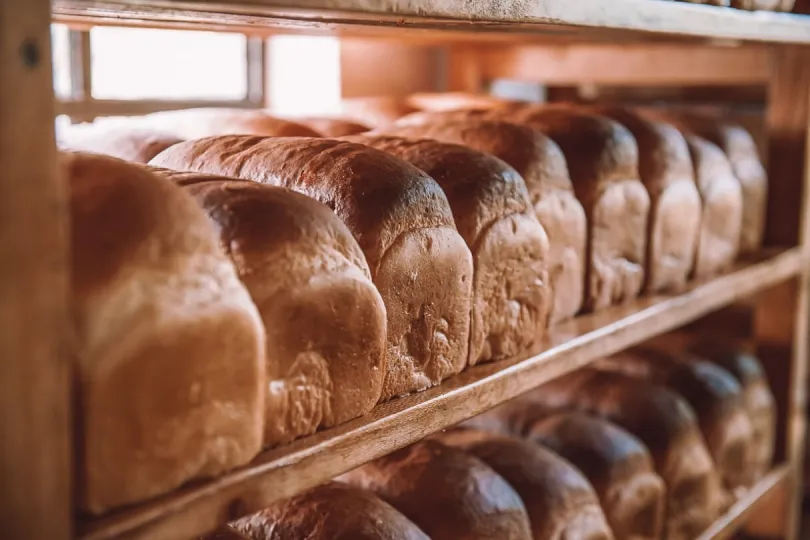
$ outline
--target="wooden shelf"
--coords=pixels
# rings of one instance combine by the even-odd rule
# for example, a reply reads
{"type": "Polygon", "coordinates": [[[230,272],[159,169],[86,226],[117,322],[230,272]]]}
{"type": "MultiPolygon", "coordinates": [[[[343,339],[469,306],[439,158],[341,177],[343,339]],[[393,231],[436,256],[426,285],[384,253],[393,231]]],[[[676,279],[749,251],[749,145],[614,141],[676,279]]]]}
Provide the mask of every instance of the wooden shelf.
{"type": "Polygon", "coordinates": [[[382,28],[389,36],[394,28],[401,32],[435,30],[465,33],[495,33],[515,39],[518,34],[559,38],[627,40],[667,39],[703,39],[805,44],[810,43],[810,18],[797,15],[762,12],[749,12],[726,8],[658,0],[512,0],[463,2],[442,0],[164,0],[54,0],[54,15],[60,21],[99,24],[143,24],[151,26],[192,26],[222,30],[233,29],[261,32],[269,29],[282,30],[370,32],[382,28]]]}
{"type": "Polygon", "coordinates": [[[249,466],[213,481],[198,483],[151,502],[85,523],[80,524],[80,539],[85,540],[172,540],[192,538],[234,518],[261,509],[273,500],[293,495],[367,462],[482,412],[554,378],[583,366],[596,359],[680,326],[739,299],[767,289],[798,275],[804,263],[800,248],[786,250],[770,250],[756,260],[739,264],[732,272],[703,284],[696,284],[678,296],[642,298],[628,305],[581,317],[554,327],[538,349],[525,357],[475,367],[428,391],[394,400],[377,407],[367,416],[286,446],[263,453],[249,466]]]}
{"type": "Polygon", "coordinates": [[[727,512],[697,539],[700,540],[724,540],[731,537],[745,524],[747,519],[753,511],[766,502],[780,489],[789,478],[791,471],[790,465],[784,464],[776,468],[765,476],[736,502],[727,512]]]}

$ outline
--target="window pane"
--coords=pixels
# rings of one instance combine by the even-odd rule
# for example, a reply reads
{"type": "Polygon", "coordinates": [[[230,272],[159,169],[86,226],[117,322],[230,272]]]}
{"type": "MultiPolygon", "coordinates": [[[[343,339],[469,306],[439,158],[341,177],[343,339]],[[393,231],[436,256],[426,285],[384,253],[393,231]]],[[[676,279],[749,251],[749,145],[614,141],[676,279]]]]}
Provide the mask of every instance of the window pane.
{"type": "Polygon", "coordinates": [[[340,111],[340,45],[337,38],[321,36],[299,36],[287,35],[273,37],[270,41],[269,81],[270,104],[273,112],[288,116],[332,114],[340,111]]]}
{"type": "Polygon", "coordinates": [[[243,100],[247,93],[246,37],[240,34],[106,27],[96,27],[91,30],[92,64],[92,95],[99,99],[206,99],[243,100]]]}
{"type": "Polygon", "coordinates": [[[69,42],[69,30],[65,25],[59,24],[51,24],[51,33],[53,57],[53,77],[54,91],[57,97],[62,98],[66,98],[70,97],[71,91],[70,63],[69,42]]]}

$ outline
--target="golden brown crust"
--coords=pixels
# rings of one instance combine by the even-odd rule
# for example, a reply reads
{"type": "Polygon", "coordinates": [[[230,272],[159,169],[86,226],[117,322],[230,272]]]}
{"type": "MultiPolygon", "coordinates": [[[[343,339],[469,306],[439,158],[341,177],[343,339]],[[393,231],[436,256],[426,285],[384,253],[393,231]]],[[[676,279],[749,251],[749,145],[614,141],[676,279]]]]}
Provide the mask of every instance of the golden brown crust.
{"type": "Polygon", "coordinates": [[[576,195],[586,212],[589,226],[588,243],[589,263],[586,270],[586,307],[595,311],[613,304],[630,301],[639,294],[643,283],[646,245],[646,234],[649,214],[650,198],[639,178],[638,167],[638,150],[632,134],[618,123],[607,118],[582,113],[567,107],[526,106],[515,110],[497,113],[499,117],[526,125],[545,133],[559,145],[565,155],[576,195]]]}
{"type": "Polygon", "coordinates": [[[520,399],[548,408],[562,410],[573,408],[611,420],[641,439],[652,455],[656,469],[668,487],[666,538],[689,539],[701,533],[716,517],[727,502],[718,474],[700,431],[694,411],[682,397],[660,385],[644,383],[626,375],[586,368],[555,380],[525,395],[520,399]]]}
{"type": "Polygon", "coordinates": [[[686,137],[695,168],[697,184],[700,192],[703,206],[703,216],[694,271],[695,277],[703,279],[713,276],[731,267],[738,253],[742,236],[744,213],[744,201],[740,184],[734,176],[729,163],[721,150],[706,139],[691,134],[686,137]]]}
{"type": "Polygon", "coordinates": [[[427,111],[442,111],[462,109],[475,109],[488,110],[492,108],[510,107],[521,103],[491,95],[478,93],[456,92],[425,92],[411,94],[406,99],[406,103],[417,109],[427,111]]]}
{"type": "Polygon", "coordinates": [[[215,475],[250,461],[260,449],[264,404],[265,365],[263,345],[264,331],[257,311],[218,242],[217,234],[196,202],[176,186],[143,167],[111,158],[77,153],[61,154],[61,164],[70,189],[71,231],[71,295],[79,405],[76,414],[81,429],[78,448],[80,508],[94,513],[164,493],[193,478],[215,475]]]}
{"type": "Polygon", "coordinates": [[[754,454],[753,428],[742,403],[742,389],[732,375],[717,365],[686,355],[680,355],[649,347],[642,347],[604,360],[599,365],[600,369],[616,370],[664,385],[685,398],[697,415],[699,425],[715,463],[727,489],[731,492],[749,486],[753,483],[752,466],[754,454]]]}
{"type": "Polygon", "coordinates": [[[59,133],[58,144],[61,149],[67,150],[89,152],[103,154],[137,163],[146,164],[159,153],[169,147],[183,141],[180,138],[154,130],[131,127],[89,124],[73,126],[59,133]]]}
{"type": "Polygon", "coordinates": [[[682,290],[693,268],[701,221],[701,199],[695,181],[690,153],[685,139],[675,127],[665,122],[649,120],[628,109],[620,107],[598,106],[589,110],[617,121],[629,130],[635,139],[639,150],[639,175],[650,196],[650,214],[648,224],[645,275],[645,290],[650,293],[682,290]]]}
{"type": "Polygon", "coordinates": [[[442,443],[461,449],[483,461],[508,482],[521,497],[529,515],[534,540],[554,540],[562,538],[587,538],[593,540],[611,540],[613,536],[600,505],[598,496],[585,476],[573,465],[547,449],[520,438],[503,436],[481,431],[465,429],[455,429],[437,436],[442,443]]]}
{"type": "Polygon", "coordinates": [[[461,451],[430,440],[425,440],[366,464],[344,475],[342,479],[356,486],[371,490],[414,522],[434,540],[530,540],[531,530],[525,508],[519,496],[506,481],[478,459],[461,451]]]}
{"type": "Polygon", "coordinates": [[[512,166],[523,177],[538,219],[549,237],[549,272],[554,298],[554,305],[550,318],[552,324],[577,314],[582,304],[584,292],[587,224],[584,210],[574,194],[565,158],[559,147],[550,138],[528,127],[500,121],[468,119],[449,122],[394,127],[384,131],[385,134],[407,137],[422,137],[460,144],[494,155],[512,166]]]}
{"type": "Polygon", "coordinates": [[[342,116],[346,118],[374,128],[386,127],[394,123],[398,118],[419,110],[409,104],[402,98],[391,96],[372,96],[368,97],[352,98],[343,99],[341,103],[342,116]]]}
{"type": "MultiPolygon", "coordinates": [[[[490,109],[470,108],[462,108],[458,109],[427,111],[419,110],[404,114],[393,122],[391,127],[400,127],[429,124],[440,124],[460,121],[481,120],[503,120],[490,109]]],[[[385,128],[387,126],[379,126],[385,128]]]]}
{"type": "Polygon", "coordinates": [[[261,512],[236,521],[230,525],[251,540],[429,540],[419,527],[391,506],[369,491],[336,482],[331,482],[291,498],[277,502],[261,512]]]}
{"type": "Polygon", "coordinates": [[[256,135],[278,137],[320,137],[318,132],[304,125],[295,122],[274,117],[261,110],[214,108],[198,108],[152,113],[138,120],[148,127],[166,132],[183,139],[194,139],[222,135],[256,135]]]}
{"type": "Polygon", "coordinates": [[[383,399],[426,388],[463,369],[467,362],[472,278],[472,256],[456,229],[448,202],[439,185],[422,171],[383,152],[350,142],[321,139],[226,136],[186,142],[171,148],[153,160],[153,164],[174,169],[214,173],[282,186],[315,198],[333,209],[351,231],[366,256],[373,280],[385,302],[388,320],[386,361],[388,371],[383,390],[383,399]]]}
{"type": "Polygon", "coordinates": [[[345,226],[327,207],[308,197],[282,188],[243,181],[211,180],[187,184],[185,189],[197,199],[219,231],[222,246],[232,259],[242,280],[259,310],[267,330],[267,391],[264,444],[273,445],[313,433],[320,427],[331,427],[367,413],[379,401],[385,369],[385,309],[382,299],[370,279],[370,272],[360,249],[345,226]]]}
{"type": "Polygon", "coordinates": [[[548,238],[534,215],[523,180],[516,171],[497,158],[464,146],[427,139],[412,139],[388,136],[359,136],[351,139],[389,153],[419,168],[437,181],[448,198],[458,230],[472,252],[474,267],[469,361],[470,365],[485,361],[515,356],[529,349],[542,338],[551,306],[552,293],[549,285],[547,268],[548,238]]]}
{"type": "Polygon", "coordinates": [[[318,117],[306,117],[302,118],[295,118],[291,120],[306,126],[325,137],[342,137],[366,132],[371,129],[364,124],[340,118],[318,117]]]}

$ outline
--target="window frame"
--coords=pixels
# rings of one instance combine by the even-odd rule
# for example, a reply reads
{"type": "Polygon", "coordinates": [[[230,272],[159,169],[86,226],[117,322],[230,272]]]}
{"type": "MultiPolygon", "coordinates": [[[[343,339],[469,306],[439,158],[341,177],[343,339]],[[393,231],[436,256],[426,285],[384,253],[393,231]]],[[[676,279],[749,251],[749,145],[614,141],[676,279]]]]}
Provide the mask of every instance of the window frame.
{"type": "Polygon", "coordinates": [[[265,39],[246,35],[246,97],[240,100],[205,100],[149,99],[141,100],[97,99],[93,98],[91,89],[92,73],[90,27],[75,28],[68,27],[69,44],[68,59],[68,70],[70,77],[70,95],[56,100],[56,115],[66,115],[72,123],[91,122],[99,117],[118,116],[134,116],[169,110],[204,107],[220,107],[253,109],[266,107],[267,103],[267,44],[265,39]]]}

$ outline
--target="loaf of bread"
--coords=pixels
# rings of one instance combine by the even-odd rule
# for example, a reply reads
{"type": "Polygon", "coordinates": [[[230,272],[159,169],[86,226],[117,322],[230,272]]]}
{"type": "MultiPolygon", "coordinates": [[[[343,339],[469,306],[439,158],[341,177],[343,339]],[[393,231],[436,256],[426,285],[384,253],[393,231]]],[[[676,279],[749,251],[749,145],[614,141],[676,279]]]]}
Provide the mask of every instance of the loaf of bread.
{"type": "Polygon", "coordinates": [[[197,108],[154,113],[132,120],[138,125],[162,131],[183,139],[195,139],[212,136],[236,134],[281,137],[320,137],[319,133],[304,125],[274,117],[261,110],[217,108],[197,108]]]}
{"type": "Polygon", "coordinates": [[[426,139],[412,139],[388,136],[358,136],[352,140],[386,152],[419,168],[438,182],[448,199],[458,231],[472,252],[474,273],[473,277],[469,364],[512,357],[528,350],[541,340],[547,324],[553,296],[548,277],[548,239],[533,210],[524,181],[518,173],[506,163],[492,156],[461,145],[426,139]]]}
{"type": "Polygon", "coordinates": [[[647,225],[650,207],[650,197],[639,179],[638,166],[638,149],[632,134],[618,123],[604,117],[589,115],[564,107],[527,106],[501,115],[510,120],[527,125],[548,135],[561,147],[567,161],[575,193],[585,209],[588,220],[588,251],[589,261],[586,271],[585,307],[592,311],[634,299],[640,293],[644,279],[647,225]]]}
{"type": "Polygon", "coordinates": [[[349,120],[339,118],[319,117],[306,117],[302,118],[290,119],[309,128],[326,137],[340,137],[357,134],[369,131],[369,127],[363,124],[349,120]]]}
{"type": "Polygon", "coordinates": [[[95,513],[165,493],[194,478],[215,475],[248,462],[261,449],[265,386],[264,329],[258,312],[219,243],[218,235],[201,208],[181,188],[140,166],[108,157],[77,153],[60,154],[60,164],[69,190],[71,249],[71,297],[77,407],[75,411],[78,509],[95,513]]]}
{"type": "Polygon", "coordinates": [[[331,482],[294,497],[277,502],[260,512],[235,521],[230,526],[251,540],[430,540],[416,525],[398,511],[369,491],[336,482],[331,482]]]}
{"type": "Polygon", "coordinates": [[[374,492],[415,523],[433,540],[528,540],[532,538],[530,523],[524,506],[519,496],[505,480],[481,461],[471,455],[433,440],[425,440],[366,464],[344,475],[341,480],[374,492]]]}
{"type": "Polygon", "coordinates": [[[569,462],[540,446],[516,437],[506,437],[479,430],[455,429],[440,434],[438,438],[442,443],[461,449],[484,462],[509,483],[520,496],[525,506],[531,523],[533,540],[585,539],[594,540],[612,540],[614,536],[608,524],[596,493],[582,473],[569,462]]]}
{"type": "Polygon", "coordinates": [[[739,383],[742,389],[742,403],[752,424],[753,434],[751,473],[753,480],[761,478],[771,467],[773,458],[776,430],[776,406],[774,397],[770,389],[764,369],[756,357],[737,347],[712,341],[699,341],[690,348],[693,353],[720,366],[729,372],[739,383]]]}
{"type": "Polygon", "coordinates": [[[520,398],[545,408],[561,410],[572,409],[583,411],[611,420],[642,440],[652,455],[656,470],[667,486],[666,539],[693,539],[708,527],[727,504],[727,496],[699,428],[695,414],[684,398],[662,386],[646,383],[625,375],[585,368],[546,384],[520,398]]]}
{"type": "Polygon", "coordinates": [[[565,158],[557,144],[544,135],[525,126],[503,122],[471,119],[465,120],[399,126],[384,130],[388,134],[407,137],[423,137],[460,144],[494,155],[509,164],[523,177],[537,217],[547,234],[550,248],[548,262],[550,281],[555,296],[549,322],[554,323],[574,316],[581,309],[584,293],[584,280],[587,234],[587,224],[584,210],[574,194],[565,158]]]}
{"type": "Polygon", "coordinates": [[[371,281],[369,269],[362,252],[346,227],[328,207],[306,196],[282,188],[245,181],[212,180],[201,174],[200,182],[192,183],[186,178],[186,190],[194,196],[217,227],[223,248],[230,256],[262,317],[266,330],[267,386],[264,444],[274,445],[313,433],[320,427],[331,427],[367,413],[379,401],[385,372],[386,314],[382,299],[371,281]]]}
{"type": "Polygon", "coordinates": [[[744,204],[740,184],[733,174],[729,163],[722,151],[715,145],[707,140],[694,135],[687,135],[687,140],[695,169],[696,178],[703,205],[703,215],[694,270],[695,277],[701,279],[713,276],[731,267],[739,251],[744,217],[744,204]]]}
{"type": "Polygon", "coordinates": [[[342,116],[373,128],[380,128],[389,126],[401,117],[420,110],[408,104],[405,99],[392,96],[368,96],[370,97],[349,98],[343,99],[341,103],[342,116]]]}
{"type": "Polygon", "coordinates": [[[650,210],[647,233],[647,249],[645,257],[645,290],[649,293],[678,291],[684,288],[693,268],[701,222],[701,198],[696,185],[689,149],[683,135],[673,126],[664,122],[647,119],[627,108],[606,106],[589,108],[594,112],[617,121],[631,132],[638,146],[638,168],[640,177],[650,197],[650,210]]]}
{"type": "Polygon", "coordinates": [[[693,115],[682,114],[677,116],[671,115],[667,118],[684,131],[690,132],[701,137],[718,146],[725,154],[730,164],[733,174],[740,184],[743,203],[742,225],[739,244],[740,252],[744,254],[756,253],[761,247],[764,233],[768,185],[767,174],[759,157],[756,144],[751,134],[739,125],[725,123],[715,118],[693,115]]]}
{"type": "Polygon", "coordinates": [[[103,154],[137,163],[147,163],[158,154],[170,146],[181,142],[180,138],[154,130],[136,128],[119,125],[107,125],[103,123],[71,126],[58,132],[58,146],[62,149],[67,150],[89,152],[103,154]]]}
{"type": "MultiPolygon", "coordinates": [[[[602,507],[616,538],[648,539],[653,540],[662,538],[666,494],[663,480],[656,474],[649,452],[638,439],[626,431],[604,420],[577,412],[566,412],[533,421],[524,434],[527,438],[548,448],[570,461],[584,473],[598,494],[602,507]]],[[[527,413],[531,416],[530,408],[527,413]]]]}
{"type": "Polygon", "coordinates": [[[406,97],[406,103],[419,110],[430,111],[442,111],[462,109],[481,109],[488,110],[494,108],[507,108],[521,103],[487,94],[460,92],[425,92],[412,94],[406,97]]]}
{"type": "Polygon", "coordinates": [[[598,368],[621,372],[663,385],[685,398],[697,415],[700,428],[718,471],[726,487],[731,493],[751,485],[755,480],[752,466],[755,448],[752,424],[743,405],[741,387],[731,374],[717,365],[688,355],[672,353],[649,347],[642,347],[599,361],[598,368]]]}
{"type": "Polygon", "coordinates": [[[155,158],[152,164],[173,169],[221,174],[286,187],[310,196],[332,208],[349,228],[366,256],[372,278],[384,301],[387,313],[386,375],[382,395],[384,399],[426,388],[463,369],[467,362],[471,304],[472,262],[470,251],[456,230],[449,204],[439,185],[422,171],[383,152],[354,143],[324,139],[225,136],[181,143],[170,148],[155,158]]]}
{"type": "Polygon", "coordinates": [[[382,129],[389,129],[393,127],[399,127],[430,124],[442,124],[462,121],[481,120],[491,120],[495,121],[504,119],[499,118],[499,113],[517,108],[512,106],[504,108],[499,107],[491,108],[464,108],[441,110],[414,111],[404,115],[399,118],[390,126],[382,129]]]}

